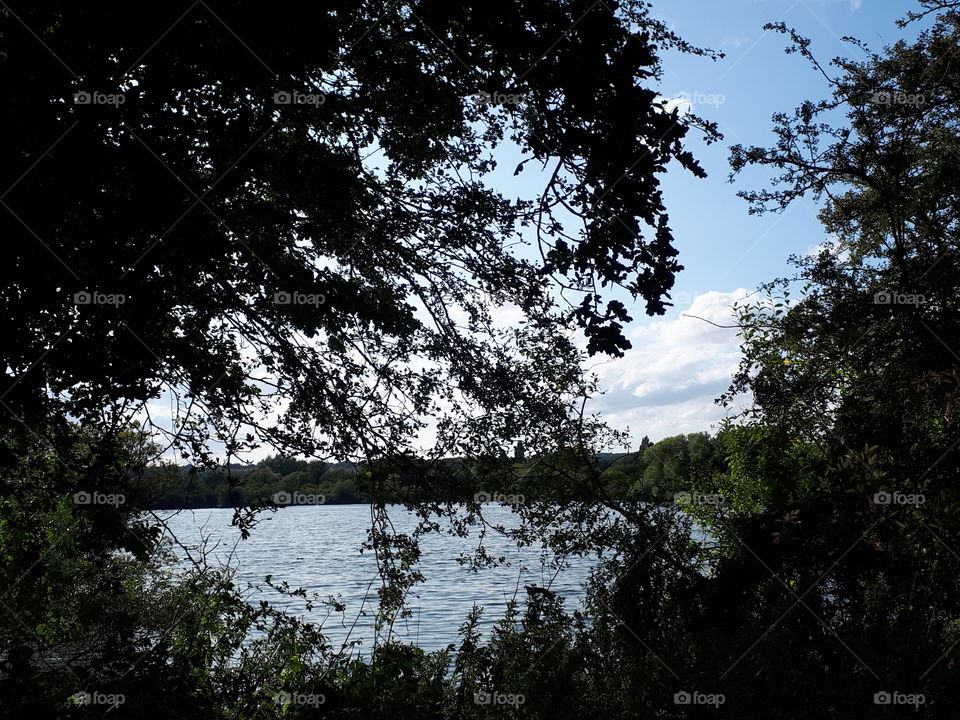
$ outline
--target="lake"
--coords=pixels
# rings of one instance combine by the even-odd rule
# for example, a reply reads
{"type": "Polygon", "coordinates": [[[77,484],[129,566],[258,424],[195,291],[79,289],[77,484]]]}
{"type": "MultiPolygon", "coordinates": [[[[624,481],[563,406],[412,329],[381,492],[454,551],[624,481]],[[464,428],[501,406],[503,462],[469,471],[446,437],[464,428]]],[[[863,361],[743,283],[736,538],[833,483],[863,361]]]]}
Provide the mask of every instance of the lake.
{"type": "MultiPolygon", "coordinates": [[[[320,625],[335,646],[347,640],[363,640],[362,648],[370,649],[373,638],[373,617],[376,607],[378,582],[375,559],[370,551],[358,552],[370,523],[370,505],[310,505],[285,507],[274,514],[266,513],[248,540],[241,540],[238,529],[230,526],[233,509],[205,509],[158,513],[185,546],[198,546],[205,537],[211,564],[225,563],[235,568],[238,587],[245,588],[248,582],[262,586],[246,593],[251,603],[262,599],[320,625]],[[329,595],[339,595],[347,611],[338,613],[321,604],[307,613],[304,600],[281,595],[263,584],[266,574],[272,574],[274,583],[287,581],[291,588],[304,587],[310,597],[315,591],[323,600],[329,595]]],[[[594,562],[591,558],[570,558],[570,567],[558,571],[544,566],[538,547],[518,548],[505,538],[488,532],[482,542],[492,556],[507,556],[509,565],[473,571],[457,562],[460,553],[470,553],[478,542],[476,531],[467,539],[432,533],[421,539],[422,554],[420,568],[427,581],[416,586],[409,605],[413,615],[396,623],[395,636],[430,651],[458,641],[458,629],[475,603],[486,607],[482,626],[486,634],[503,613],[507,602],[515,595],[520,602],[526,599],[525,584],[548,587],[567,599],[568,610],[580,608],[585,581],[594,562]]],[[[516,528],[518,519],[508,506],[490,505],[483,512],[490,522],[516,528]]],[[[399,533],[414,528],[413,516],[399,505],[389,512],[399,533]]]]}

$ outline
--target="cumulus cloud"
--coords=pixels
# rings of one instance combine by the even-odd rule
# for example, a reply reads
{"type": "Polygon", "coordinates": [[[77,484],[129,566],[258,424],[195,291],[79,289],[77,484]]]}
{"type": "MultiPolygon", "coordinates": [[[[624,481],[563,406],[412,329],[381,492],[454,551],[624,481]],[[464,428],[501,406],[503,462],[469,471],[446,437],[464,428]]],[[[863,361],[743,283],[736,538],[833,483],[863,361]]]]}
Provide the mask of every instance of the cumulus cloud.
{"type": "Polygon", "coordinates": [[[740,360],[739,340],[736,329],[716,326],[734,324],[733,303],[750,294],[746,289],[739,289],[729,292],[711,291],[695,297],[690,308],[677,317],[651,320],[629,333],[633,347],[621,358],[594,367],[606,392],[594,401],[593,410],[601,412],[613,427],[629,426],[636,442],[645,434],[654,440],[675,434],[716,430],[716,424],[727,412],[713,401],[727,388],[740,360]]]}
{"type": "MultiPolygon", "coordinates": [[[[611,426],[619,429],[630,428],[633,449],[645,434],[655,441],[671,435],[702,431],[715,432],[717,423],[729,412],[713,401],[727,388],[740,360],[739,342],[736,329],[715,326],[733,324],[732,303],[753,294],[743,288],[728,292],[712,291],[693,296],[692,301],[682,293],[674,295],[680,306],[690,305],[666,317],[638,320],[628,334],[633,346],[623,358],[607,360],[593,359],[592,369],[599,377],[604,394],[593,399],[588,410],[600,413],[611,426]]],[[[169,393],[148,404],[153,421],[169,429],[173,423],[169,393]]],[[[497,327],[508,327],[522,318],[522,311],[513,305],[495,308],[493,321],[497,327]]],[[[420,435],[422,447],[431,447],[435,440],[433,423],[429,423],[420,435]]],[[[243,461],[256,462],[272,452],[265,446],[244,457],[243,461]]],[[[571,337],[578,346],[585,347],[583,334],[571,331],[571,337]]],[[[222,445],[214,442],[211,449],[221,453],[222,445]]],[[[180,461],[172,453],[168,459],[180,461]]]]}

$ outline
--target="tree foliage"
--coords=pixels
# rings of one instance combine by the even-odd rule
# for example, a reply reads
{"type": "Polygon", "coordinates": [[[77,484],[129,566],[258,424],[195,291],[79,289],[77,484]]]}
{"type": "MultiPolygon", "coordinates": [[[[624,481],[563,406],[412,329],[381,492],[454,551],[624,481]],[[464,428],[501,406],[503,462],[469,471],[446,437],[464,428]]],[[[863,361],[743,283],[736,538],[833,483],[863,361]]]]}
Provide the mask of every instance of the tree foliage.
{"type": "Polygon", "coordinates": [[[755,163],[778,170],[772,189],[742,193],[755,211],[780,210],[804,195],[822,200],[820,218],[830,239],[815,255],[795,259],[799,277],[770,283],[766,299],[741,307],[745,359],[727,396],[750,389],[756,402],[745,427],[734,429],[730,472],[745,480],[754,504],[745,495],[736,513],[717,521],[731,553],[715,567],[716,577],[728,595],[739,593],[758,626],[771,628],[739,662],[740,691],[774,702],[791,687],[819,685],[803,702],[811,716],[867,708],[872,695],[887,688],[925,695],[929,717],[941,717],[957,704],[955,663],[951,659],[960,598],[957,594],[956,443],[957,301],[957,79],[960,15],[948,8],[913,42],[900,41],[876,54],[857,42],[867,60],[834,59],[832,71],[818,62],[808,41],[782,24],[773,24],[832,86],[831,99],[805,102],[792,114],[775,115],[776,146],[732,149],[734,171],[755,163]],[[796,280],[803,284],[799,299],[790,296],[796,280]]]}
{"type": "Polygon", "coordinates": [[[650,16],[642,3],[590,5],[536,1],[455,8],[442,3],[332,3],[264,12],[253,3],[149,6],[135,19],[119,5],[91,8],[65,3],[3,9],[1,72],[9,104],[3,153],[4,225],[9,260],[3,268],[4,400],[12,414],[31,423],[48,411],[88,420],[115,403],[137,406],[168,387],[184,404],[170,442],[199,461],[212,434],[234,455],[256,437],[283,450],[343,458],[408,447],[428,416],[456,420],[516,403],[533,418],[562,418],[565,394],[578,394],[577,354],[561,328],[574,318],[585,329],[591,352],[620,353],[628,344],[619,328],[629,318],[622,303],[600,296],[617,285],[660,314],[678,266],[657,179],[669,160],[703,174],[682,143],[689,121],[664,111],[650,86],[660,73],[658,52],[670,46],[697,53],[650,16]],[[534,198],[510,200],[489,183],[495,148],[515,146],[523,173],[538,165],[547,179],[534,198]],[[491,308],[509,302],[522,308],[526,321],[516,334],[501,335],[491,324],[491,308]],[[550,292],[560,282],[583,300],[564,311],[550,292]],[[557,358],[554,364],[524,373],[523,352],[557,358]],[[502,104],[477,100],[506,90],[524,101],[502,104]],[[517,242],[530,242],[539,252],[515,252],[517,242]],[[583,222],[577,234],[559,214],[583,222]]]}

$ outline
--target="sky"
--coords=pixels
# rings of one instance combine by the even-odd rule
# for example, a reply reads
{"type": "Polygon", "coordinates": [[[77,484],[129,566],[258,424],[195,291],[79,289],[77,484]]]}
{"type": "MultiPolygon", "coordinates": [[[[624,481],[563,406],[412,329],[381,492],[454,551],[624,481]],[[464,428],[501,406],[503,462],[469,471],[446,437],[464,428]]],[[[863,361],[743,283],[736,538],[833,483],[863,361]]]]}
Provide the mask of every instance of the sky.
{"type": "MultiPolygon", "coordinates": [[[[811,50],[824,65],[838,55],[860,59],[864,53],[841,38],[854,35],[877,51],[901,38],[914,36],[918,28],[899,29],[894,22],[919,6],[915,1],[891,0],[654,0],[652,13],[687,42],[725,53],[718,61],[671,52],[662,56],[664,71],[658,90],[663,97],[684,99],[700,117],[716,122],[725,139],[708,147],[691,131],[688,145],[709,175],[699,180],[675,164],[661,178],[682,270],[672,293],[674,305],[664,316],[647,317],[640,302],[631,304],[634,320],[626,330],[633,347],[620,359],[593,357],[587,367],[598,374],[604,394],[592,401],[590,410],[602,413],[611,426],[630,430],[633,450],[644,435],[655,441],[674,434],[704,431],[712,433],[727,412],[713,401],[726,390],[741,358],[735,329],[721,328],[688,315],[694,315],[720,325],[732,323],[731,305],[753,293],[760,284],[790,274],[789,255],[809,253],[827,240],[811,201],[800,201],[781,214],[750,216],[737,190],[765,188],[769,177],[759,170],[749,170],[730,184],[728,160],[730,145],[771,145],[772,114],[791,111],[805,99],[817,100],[829,95],[828,84],[801,56],[783,52],[790,42],[779,33],[762,30],[765,23],[781,21],[812,40],[811,50]]],[[[491,184],[509,197],[536,194],[542,181],[535,171],[513,177],[516,161],[507,150],[491,184]]],[[[156,420],[170,419],[170,400],[168,394],[149,404],[156,420]]],[[[516,308],[500,308],[501,324],[517,319],[516,308]]],[[[257,460],[271,452],[265,448],[246,459],[257,460]]]]}
{"type": "Polygon", "coordinates": [[[838,55],[862,60],[863,52],[840,39],[854,35],[877,51],[903,37],[915,37],[916,28],[899,29],[894,22],[919,4],[897,0],[654,0],[653,14],[688,42],[723,52],[727,57],[718,61],[674,54],[665,56],[661,95],[693,100],[696,114],[717,123],[725,139],[710,146],[692,139],[689,146],[709,174],[708,179],[698,180],[674,165],[663,178],[665,198],[683,270],[678,276],[673,294],[675,305],[662,317],[647,318],[638,302],[628,336],[634,346],[623,357],[596,367],[607,393],[592,404],[616,427],[629,427],[635,444],[644,435],[655,441],[674,434],[714,430],[725,413],[713,400],[726,390],[740,357],[735,329],[720,329],[682,314],[697,315],[722,325],[731,323],[730,305],[768,281],[791,274],[790,254],[806,254],[828,239],[816,218],[817,209],[811,201],[802,201],[781,214],[750,216],[737,190],[764,188],[767,175],[754,170],[729,183],[728,148],[735,144],[769,146],[773,141],[771,116],[776,112],[790,112],[805,99],[817,100],[829,96],[828,84],[797,54],[785,54],[788,38],[762,28],[765,23],[781,21],[812,40],[811,50],[823,65],[838,55]]]}

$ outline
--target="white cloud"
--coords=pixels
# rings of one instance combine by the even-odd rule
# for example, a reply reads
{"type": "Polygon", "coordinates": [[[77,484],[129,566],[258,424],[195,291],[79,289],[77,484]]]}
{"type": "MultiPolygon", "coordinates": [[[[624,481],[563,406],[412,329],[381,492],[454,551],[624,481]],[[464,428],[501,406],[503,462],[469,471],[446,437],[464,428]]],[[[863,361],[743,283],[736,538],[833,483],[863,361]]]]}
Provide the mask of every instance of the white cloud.
{"type": "MultiPolygon", "coordinates": [[[[610,426],[621,429],[630,427],[634,449],[645,434],[655,441],[671,435],[701,431],[716,432],[716,423],[728,413],[713,401],[727,388],[740,360],[739,342],[736,329],[716,326],[733,324],[732,303],[753,294],[743,288],[728,292],[711,291],[694,296],[691,301],[682,293],[674,295],[683,310],[673,310],[669,316],[634,323],[628,334],[633,346],[623,358],[607,360],[595,358],[591,368],[599,375],[601,387],[607,392],[591,401],[590,411],[601,413],[610,426]]],[[[151,401],[148,406],[154,421],[169,430],[172,420],[169,392],[151,401]]],[[[495,327],[507,327],[521,319],[522,311],[511,304],[493,309],[495,327]]],[[[435,428],[430,423],[419,435],[425,448],[433,445],[435,428]]],[[[255,462],[273,452],[266,446],[244,456],[243,461],[255,462]]],[[[577,346],[584,347],[586,343],[582,333],[570,332],[577,346]]],[[[213,443],[214,452],[222,452],[222,445],[213,443]]],[[[168,459],[180,461],[179,457],[169,453],[168,459]]]]}
{"type": "Polygon", "coordinates": [[[151,418],[156,422],[164,421],[164,425],[168,424],[171,419],[173,414],[171,406],[169,402],[169,393],[165,392],[162,398],[146,402],[146,408],[149,413],[151,418]]]}
{"type": "Polygon", "coordinates": [[[714,426],[727,412],[713,401],[727,388],[740,360],[739,341],[736,328],[716,327],[735,324],[731,304],[751,293],[747,290],[740,289],[729,292],[712,291],[696,296],[690,308],[676,317],[652,320],[629,333],[633,347],[621,358],[598,365],[595,369],[607,393],[593,402],[593,410],[602,412],[611,427],[629,426],[635,442],[645,434],[654,440],[675,434],[717,430],[714,426]]]}
{"type": "Polygon", "coordinates": [[[751,39],[750,35],[740,34],[733,34],[725,35],[719,44],[724,47],[729,47],[738,48],[748,43],[751,39]]]}
{"type": "Polygon", "coordinates": [[[663,112],[667,113],[671,113],[676,109],[680,118],[693,111],[693,104],[691,100],[690,93],[681,92],[674,96],[656,96],[655,102],[663,102],[663,112]]]}
{"type": "Polygon", "coordinates": [[[850,259],[850,250],[842,245],[836,236],[830,236],[824,241],[809,247],[804,256],[813,258],[817,257],[823,250],[827,250],[844,263],[850,259]]]}

